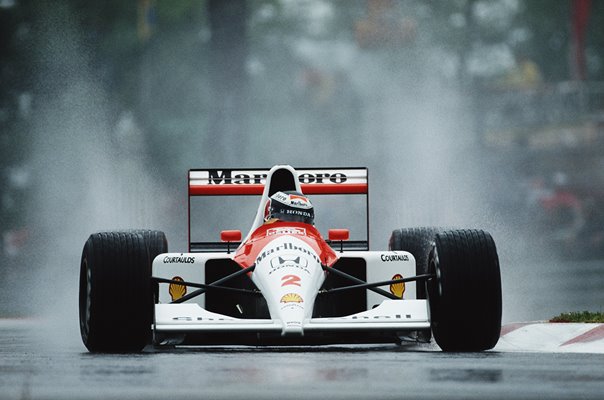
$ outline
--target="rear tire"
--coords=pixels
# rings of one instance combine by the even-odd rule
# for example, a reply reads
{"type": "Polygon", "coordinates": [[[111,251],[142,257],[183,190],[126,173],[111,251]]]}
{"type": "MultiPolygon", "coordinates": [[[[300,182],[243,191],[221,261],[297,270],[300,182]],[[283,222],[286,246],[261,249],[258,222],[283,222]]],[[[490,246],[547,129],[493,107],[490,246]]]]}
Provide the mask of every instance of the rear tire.
{"type": "MultiPolygon", "coordinates": [[[[435,235],[443,229],[432,227],[417,227],[415,228],[406,228],[398,229],[393,231],[389,241],[389,250],[400,250],[409,252],[414,256],[416,263],[416,275],[428,274],[428,258],[433,245],[435,235]]],[[[416,299],[427,299],[426,281],[416,281],[416,299]]],[[[421,342],[430,342],[432,333],[429,329],[416,331],[416,339],[421,342]]]]}
{"type": "MultiPolygon", "coordinates": [[[[428,274],[428,260],[430,252],[432,248],[435,236],[439,232],[443,229],[431,227],[418,227],[416,228],[405,228],[394,230],[390,238],[389,245],[389,250],[400,250],[410,252],[414,257],[416,261],[416,275],[428,274]]],[[[426,286],[423,281],[416,284],[416,299],[426,299],[426,286]]]]}
{"type": "Polygon", "coordinates": [[[156,230],[142,229],[136,229],[127,231],[128,232],[142,235],[148,248],[150,257],[151,263],[157,255],[169,252],[168,251],[168,244],[167,239],[164,232],[156,230]]]}
{"type": "Polygon", "coordinates": [[[468,352],[488,350],[495,346],[500,336],[502,307],[500,268],[495,244],[490,234],[480,230],[456,230],[439,233],[435,237],[435,245],[429,256],[429,272],[437,276],[428,281],[428,294],[431,316],[431,325],[434,338],[443,351],[453,351],[468,352]]]}
{"type": "Polygon", "coordinates": [[[145,230],[133,230],[124,232],[104,232],[92,234],[85,244],[81,260],[79,298],[80,331],[85,346],[92,352],[140,352],[150,341],[154,299],[153,298],[154,289],[151,280],[151,262],[156,255],[167,251],[167,242],[162,232],[145,230]]]}

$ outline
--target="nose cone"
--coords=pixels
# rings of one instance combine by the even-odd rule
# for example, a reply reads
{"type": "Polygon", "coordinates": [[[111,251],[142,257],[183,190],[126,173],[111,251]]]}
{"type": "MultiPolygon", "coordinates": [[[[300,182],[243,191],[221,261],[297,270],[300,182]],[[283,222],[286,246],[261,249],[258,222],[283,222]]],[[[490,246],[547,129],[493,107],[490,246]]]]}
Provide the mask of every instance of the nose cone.
{"type": "MultiPolygon", "coordinates": [[[[306,297],[299,293],[293,291],[287,293],[281,297],[279,306],[278,315],[283,324],[282,333],[283,336],[303,336],[303,322],[305,318],[309,318],[312,316],[312,308],[314,304],[314,297],[310,293],[306,293],[306,297]],[[313,299],[311,304],[305,304],[304,298],[308,299],[310,295],[313,299]],[[307,317],[307,310],[311,311],[309,316],[307,317]]],[[[297,292],[303,292],[303,290],[297,290],[297,292]]]]}
{"type": "Polygon", "coordinates": [[[289,292],[282,296],[280,300],[279,317],[283,321],[282,336],[303,336],[303,328],[302,324],[305,318],[306,306],[304,303],[304,298],[299,293],[289,292]]]}
{"type": "Polygon", "coordinates": [[[305,320],[311,318],[315,299],[318,291],[324,280],[324,273],[321,267],[320,260],[315,251],[303,241],[292,236],[283,236],[269,243],[261,253],[257,260],[256,267],[252,275],[252,279],[262,292],[267,302],[271,318],[281,320],[283,325],[282,336],[303,336],[303,325],[305,320]]]}

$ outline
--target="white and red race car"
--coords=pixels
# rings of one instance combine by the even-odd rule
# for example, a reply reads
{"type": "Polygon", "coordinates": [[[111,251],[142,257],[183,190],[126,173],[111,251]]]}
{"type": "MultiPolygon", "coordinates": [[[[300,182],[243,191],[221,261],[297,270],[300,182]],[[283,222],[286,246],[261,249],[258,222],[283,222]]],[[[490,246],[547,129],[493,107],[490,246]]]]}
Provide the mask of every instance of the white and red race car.
{"type": "Polygon", "coordinates": [[[365,226],[366,237],[361,240],[349,240],[349,229],[329,229],[326,241],[313,223],[314,209],[308,196],[330,195],[361,196],[368,211],[368,172],[366,168],[344,168],[296,169],[286,165],[278,165],[269,170],[189,170],[189,250],[182,253],[168,253],[166,236],[160,231],[140,230],[94,233],[86,242],[81,259],[79,305],[81,337],[90,352],[136,352],[151,344],[155,346],[235,344],[262,345],[285,345],[399,342],[404,339],[427,341],[432,337],[444,351],[480,351],[493,348],[499,339],[502,308],[501,284],[498,258],[493,238],[482,230],[444,230],[433,228],[396,229],[391,235],[388,251],[368,251],[368,217],[350,212],[346,217],[365,226]],[[255,196],[261,196],[255,219],[249,232],[243,240],[240,229],[221,231],[221,242],[198,242],[191,240],[191,199],[201,196],[255,196]]]}

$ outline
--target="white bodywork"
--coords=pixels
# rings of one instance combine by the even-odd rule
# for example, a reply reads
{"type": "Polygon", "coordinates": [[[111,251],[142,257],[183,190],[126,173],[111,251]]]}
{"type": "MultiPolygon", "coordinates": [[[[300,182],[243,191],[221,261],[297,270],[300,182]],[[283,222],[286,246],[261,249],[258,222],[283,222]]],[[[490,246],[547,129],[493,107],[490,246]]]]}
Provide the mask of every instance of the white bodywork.
{"type": "MultiPolygon", "coordinates": [[[[204,296],[199,296],[180,304],[169,304],[172,300],[167,283],[160,285],[159,303],[155,305],[155,318],[154,329],[159,332],[220,331],[252,330],[263,331],[278,331],[285,335],[293,334],[301,335],[306,331],[361,330],[387,330],[404,331],[430,328],[428,305],[426,300],[415,300],[415,282],[406,283],[402,300],[389,300],[378,294],[370,291],[367,297],[367,311],[338,318],[311,318],[313,303],[324,278],[324,273],[319,263],[302,264],[303,271],[300,275],[300,285],[281,286],[284,277],[293,270],[300,271],[300,263],[283,266],[278,272],[271,273],[273,267],[269,262],[280,256],[289,262],[297,254],[305,260],[314,259],[305,252],[297,253],[284,249],[270,258],[266,256],[250,276],[266,298],[271,316],[271,320],[240,319],[204,310],[204,296]],[[281,302],[281,298],[291,293],[299,295],[303,302],[281,302]]],[[[225,258],[225,253],[170,253],[160,255],[153,261],[153,276],[166,279],[172,279],[177,276],[188,282],[205,283],[204,265],[207,260],[225,258]]],[[[415,260],[410,253],[398,251],[341,253],[341,255],[364,259],[367,264],[367,282],[390,280],[397,274],[406,277],[415,276],[415,260]]],[[[294,237],[283,237],[282,241],[299,240],[294,237]]],[[[279,246],[277,242],[271,242],[270,246],[279,246]]]]}

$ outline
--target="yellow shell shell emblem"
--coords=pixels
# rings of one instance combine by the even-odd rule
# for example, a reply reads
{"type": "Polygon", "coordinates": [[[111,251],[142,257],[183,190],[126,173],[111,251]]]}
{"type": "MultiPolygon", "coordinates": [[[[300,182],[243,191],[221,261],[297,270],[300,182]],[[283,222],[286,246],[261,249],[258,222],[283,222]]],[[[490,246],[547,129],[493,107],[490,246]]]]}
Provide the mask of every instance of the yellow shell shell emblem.
{"type": "MultiPolygon", "coordinates": [[[[402,299],[406,288],[404,282],[399,282],[401,283],[394,283],[390,285],[390,292],[397,297],[402,299]]],[[[392,280],[402,279],[404,277],[400,274],[397,274],[392,277],[392,280]]]]}
{"type": "MultiPolygon", "coordinates": [[[[174,301],[181,298],[182,297],[187,293],[187,289],[185,285],[180,284],[176,283],[170,283],[169,288],[169,293],[172,299],[172,301],[174,301]]],[[[176,276],[172,278],[172,281],[183,282],[184,282],[183,278],[179,277],[180,276],[176,276]]]]}
{"type": "Polygon", "coordinates": [[[297,303],[302,303],[303,301],[302,297],[299,295],[295,293],[288,293],[283,296],[280,301],[282,303],[288,303],[292,302],[297,303]]]}

